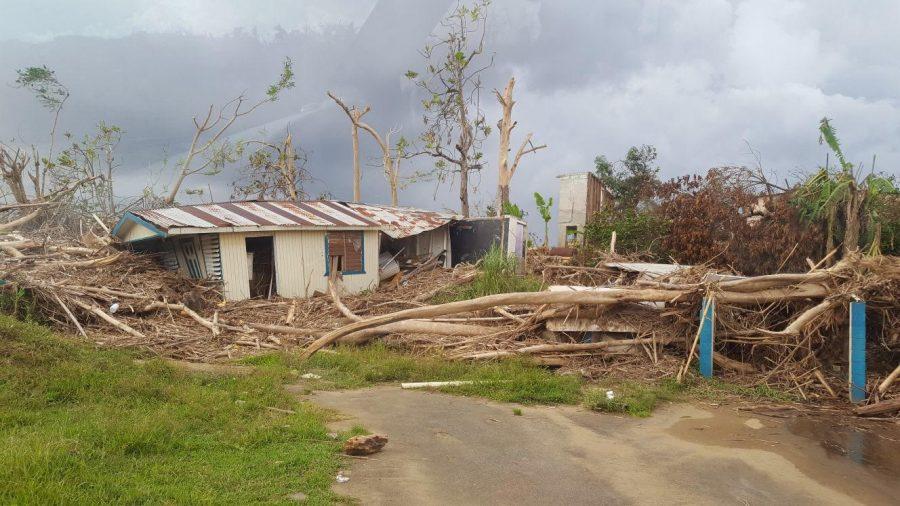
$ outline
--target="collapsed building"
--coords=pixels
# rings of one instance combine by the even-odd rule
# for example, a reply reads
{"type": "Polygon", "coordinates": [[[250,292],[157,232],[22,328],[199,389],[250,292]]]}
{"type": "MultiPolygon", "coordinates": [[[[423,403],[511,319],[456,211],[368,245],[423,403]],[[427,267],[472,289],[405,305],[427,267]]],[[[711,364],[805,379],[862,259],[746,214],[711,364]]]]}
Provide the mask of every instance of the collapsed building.
{"type": "Polygon", "coordinates": [[[377,287],[380,281],[424,263],[449,267],[463,261],[476,261],[493,245],[499,245],[509,253],[525,257],[525,222],[511,217],[462,219],[451,213],[328,200],[296,202],[247,200],[243,201],[192,205],[128,212],[117,223],[112,234],[138,252],[158,255],[163,265],[194,279],[212,279],[221,282],[225,300],[238,300],[276,295],[301,298],[328,291],[328,275],[340,273],[347,292],[356,293],[377,287]]]}

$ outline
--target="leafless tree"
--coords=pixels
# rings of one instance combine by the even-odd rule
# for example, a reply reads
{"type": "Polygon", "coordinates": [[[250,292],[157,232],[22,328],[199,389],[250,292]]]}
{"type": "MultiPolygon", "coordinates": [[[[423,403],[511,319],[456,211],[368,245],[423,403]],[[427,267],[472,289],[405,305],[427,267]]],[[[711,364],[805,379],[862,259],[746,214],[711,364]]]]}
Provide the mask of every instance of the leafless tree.
{"type": "Polygon", "coordinates": [[[352,124],[354,167],[354,201],[360,201],[359,188],[360,182],[358,129],[362,129],[370,134],[382,151],[382,166],[390,188],[392,206],[398,206],[399,170],[400,161],[405,155],[406,141],[401,138],[395,147],[391,145],[391,136],[397,133],[397,129],[390,129],[383,138],[370,124],[361,121],[362,116],[372,109],[367,105],[362,108],[355,106],[349,107],[330,91],[326,94],[345,112],[352,124]]]}
{"type": "Polygon", "coordinates": [[[196,174],[213,175],[218,174],[226,164],[236,161],[233,146],[226,141],[222,141],[223,136],[237,120],[250,114],[264,104],[277,100],[280,92],[294,86],[292,64],[290,58],[285,58],[282,71],[278,81],[267,89],[265,98],[251,103],[243,93],[218,108],[211,104],[203,120],[193,117],[195,132],[186,156],[180,163],[176,178],[163,202],[166,206],[174,204],[178,194],[187,178],[196,174]],[[197,157],[205,157],[202,161],[195,163],[197,157]]]}
{"type": "Polygon", "coordinates": [[[516,102],[513,99],[513,89],[516,81],[512,76],[502,94],[497,90],[493,90],[502,108],[502,117],[498,124],[500,138],[499,143],[498,178],[498,199],[497,210],[498,216],[503,214],[503,210],[509,205],[510,182],[523,156],[547,147],[546,144],[540,145],[534,145],[532,141],[533,133],[529,132],[518,149],[511,164],[509,160],[511,132],[518,123],[512,120],[512,111],[516,102]]]}

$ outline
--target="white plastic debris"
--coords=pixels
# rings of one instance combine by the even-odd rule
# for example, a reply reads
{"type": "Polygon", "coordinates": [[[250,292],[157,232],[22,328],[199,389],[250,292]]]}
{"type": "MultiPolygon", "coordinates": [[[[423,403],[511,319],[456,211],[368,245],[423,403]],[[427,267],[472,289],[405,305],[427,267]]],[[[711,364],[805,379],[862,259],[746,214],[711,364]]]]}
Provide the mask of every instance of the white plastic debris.
{"type": "Polygon", "coordinates": [[[606,396],[608,400],[613,400],[615,397],[615,393],[611,390],[607,390],[606,392],[606,396]]]}
{"type": "Polygon", "coordinates": [[[310,373],[306,373],[300,376],[303,379],[321,379],[321,376],[316,374],[310,373]]]}
{"type": "Polygon", "coordinates": [[[336,481],[339,483],[344,483],[349,482],[350,478],[346,476],[341,472],[339,472],[336,477],[336,481]]]}
{"type": "Polygon", "coordinates": [[[116,313],[119,308],[119,303],[116,302],[111,305],[109,309],[109,313],[112,314],[116,313]]]}

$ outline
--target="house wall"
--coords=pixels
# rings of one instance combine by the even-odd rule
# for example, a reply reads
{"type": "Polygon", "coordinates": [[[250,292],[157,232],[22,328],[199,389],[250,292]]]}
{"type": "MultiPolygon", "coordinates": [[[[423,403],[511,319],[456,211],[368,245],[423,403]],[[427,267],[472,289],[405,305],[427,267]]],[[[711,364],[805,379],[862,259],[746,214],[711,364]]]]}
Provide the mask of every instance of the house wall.
{"type": "MultiPolygon", "coordinates": [[[[326,231],[311,231],[285,231],[269,233],[224,233],[219,235],[219,246],[221,253],[221,267],[226,299],[235,300],[249,298],[249,274],[246,256],[245,237],[273,235],[274,256],[277,294],[286,297],[310,297],[315,291],[327,292],[325,244],[326,231]]],[[[351,294],[378,286],[378,260],[379,230],[364,230],[363,235],[364,239],[364,272],[359,274],[344,274],[342,283],[351,294]]]]}
{"type": "Polygon", "coordinates": [[[568,174],[559,176],[560,184],[557,224],[558,229],[557,246],[566,246],[566,228],[574,225],[579,233],[583,233],[584,227],[590,218],[604,207],[612,203],[611,196],[596,176],[591,173],[568,174]]]}

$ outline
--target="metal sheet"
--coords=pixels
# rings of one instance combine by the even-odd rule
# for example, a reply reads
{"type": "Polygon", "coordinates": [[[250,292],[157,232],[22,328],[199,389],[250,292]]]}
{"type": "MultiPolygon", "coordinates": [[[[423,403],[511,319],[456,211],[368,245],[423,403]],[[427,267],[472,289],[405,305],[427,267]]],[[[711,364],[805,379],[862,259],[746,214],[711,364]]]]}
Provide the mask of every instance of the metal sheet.
{"type": "Polygon", "coordinates": [[[377,228],[381,226],[359,212],[341,202],[331,201],[311,201],[301,203],[268,201],[264,203],[256,201],[240,201],[223,203],[192,205],[141,211],[134,211],[135,215],[161,229],[168,231],[179,228],[196,228],[213,230],[224,228],[232,228],[283,227],[297,229],[316,227],[344,227],[377,228]]]}
{"type": "Polygon", "coordinates": [[[458,218],[455,214],[404,207],[395,207],[356,203],[344,203],[345,206],[362,215],[378,225],[384,233],[394,239],[398,239],[420,234],[440,227],[458,218]]]}

